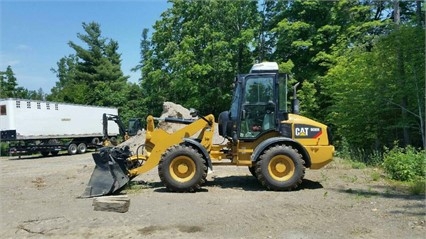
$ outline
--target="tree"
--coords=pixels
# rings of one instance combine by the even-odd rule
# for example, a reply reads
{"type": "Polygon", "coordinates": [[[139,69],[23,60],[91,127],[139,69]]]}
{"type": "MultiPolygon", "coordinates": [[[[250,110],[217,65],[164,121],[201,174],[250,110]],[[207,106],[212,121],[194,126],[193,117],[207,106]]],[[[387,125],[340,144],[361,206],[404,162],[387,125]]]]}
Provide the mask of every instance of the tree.
{"type": "Polygon", "coordinates": [[[1,76],[0,80],[1,87],[0,98],[17,97],[17,87],[18,85],[17,80],[11,66],[8,66],[5,72],[0,72],[1,76]]]}
{"type": "Polygon", "coordinates": [[[15,98],[26,99],[39,100],[43,100],[45,99],[45,95],[42,89],[40,87],[38,91],[33,90],[29,90],[23,87],[19,86],[18,87],[17,79],[11,67],[12,66],[8,66],[5,72],[0,72],[0,83],[1,89],[0,94],[0,98],[15,98]]]}
{"type": "Polygon", "coordinates": [[[185,106],[197,108],[200,112],[217,114],[226,108],[230,100],[231,84],[236,72],[247,72],[254,60],[250,47],[254,44],[255,34],[252,27],[257,20],[257,9],[256,2],[236,1],[177,1],[172,1],[173,6],[162,14],[162,19],[155,24],[149,50],[145,52],[142,68],[141,84],[144,92],[144,104],[155,114],[160,114],[162,101],[172,100],[185,106]]]}
{"type": "Polygon", "coordinates": [[[338,126],[337,134],[344,138],[350,144],[368,151],[376,150],[381,151],[383,146],[392,147],[395,140],[399,141],[404,144],[403,126],[411,130],[407,131],[413,139],[414,146],[424,146],[424,127],[425,91],[425,81],[424,74],[420,74],[425,67],[424,58],[425,60],[424,46],[425,38],[423,30],[413,27],[405,26],[387,36],[382,36],[370,51],[366,51],[360,47],[347,52],[344,56],[339,57],[337,65],[331,69],[324,78],[327,86],[327,90],[331,95],[334,103],[331,107],[330,120],[338,126]],[[402,59],[405,73],[404,85],[400,85],[402,80],[399,73],[401,66],[397,63],[402,59]],[[406,96],[407,105],[403,106],[399,103],[406,96]],[[401,49],[404,53],[400,58],[397,53],[397,49],[401,49]],[[401,111],[406,111],[406,116],[402,115],[401,111]]]}
{"type": "Polygon", "coordinates": [[[51,71],[56,74],[59,81],[57,81],[55,86],[51,90],[51,94],[47,98],[52,101],[65,102],[76,103],[80,103],[84,102],[85,95],[88,89],[86,85],[81,83],[76,80],[76,66],[78,62],[78,58],[72,54],[62,58],[57,62],[57,69],[52,68],[51,71]]]}
{"type": "Polygon", "coordinates": [[[69,45],[76,53],[62,58],[57,63],[57,69],[52,69],[59,79],[52,91],[51,99],[73,103],[106,106],[114,106],[120,109],[124,107],[128,98],[129,86],[127,82],[128,76],[125,76],[121,70],[121,56],[118,52],[119,45],[117,41],[103,37],[101,33],[100,25],[94,22],[82,24],[85,34],[78,33],[77,36],[86,46],[86,48],[70,40],[69,45]]]}

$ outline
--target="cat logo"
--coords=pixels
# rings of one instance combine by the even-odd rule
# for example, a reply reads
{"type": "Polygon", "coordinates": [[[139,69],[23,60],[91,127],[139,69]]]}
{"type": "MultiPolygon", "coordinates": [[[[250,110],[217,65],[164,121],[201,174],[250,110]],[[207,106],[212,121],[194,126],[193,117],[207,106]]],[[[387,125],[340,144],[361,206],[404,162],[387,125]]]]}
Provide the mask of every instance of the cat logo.
{"type": "Polygon", "coordinates": [[[322,132],[321,128],[314,126],[302,124],[296,124],[294,130],[294,134],[296,138],[310,138],[315,139],[321,136],[322,134],[322,132]]]}
{"type": "Polygon", "coordinates": [[[303,137],[308,135],[308,132],[309,128],[305,127],[301,128],[296,128],[295,131],[295,135],[298,136],[303,137]]]}

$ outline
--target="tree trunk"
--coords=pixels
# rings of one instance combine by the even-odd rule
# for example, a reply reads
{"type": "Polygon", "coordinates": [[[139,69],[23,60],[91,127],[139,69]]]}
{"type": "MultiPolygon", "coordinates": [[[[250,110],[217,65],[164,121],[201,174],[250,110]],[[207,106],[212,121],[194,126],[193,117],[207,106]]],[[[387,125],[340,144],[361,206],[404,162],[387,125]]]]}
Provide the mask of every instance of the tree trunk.
{"type": "MultiPolygon", "coordinates": [[[[409,131],[407,124],[408,120],[407,111],[405,110],[408,106],[408,98],[405,92],[404,87],[406,83],[406,77],[403,57],[403,53],[400,41],[397,37],[397,70],[398,74],[397,75],[399,78],[398,82],[400,83],[400,87],[402,95],[401,102],[402,109],[401,110],[402,131],[403,137],[403,146],[407,146],[411,143],[409,131]]],[[[400,20],[400,11],[399,0],[394,0],[394,22],[396,25],[396,30],[399,30],[400,20]]]]}

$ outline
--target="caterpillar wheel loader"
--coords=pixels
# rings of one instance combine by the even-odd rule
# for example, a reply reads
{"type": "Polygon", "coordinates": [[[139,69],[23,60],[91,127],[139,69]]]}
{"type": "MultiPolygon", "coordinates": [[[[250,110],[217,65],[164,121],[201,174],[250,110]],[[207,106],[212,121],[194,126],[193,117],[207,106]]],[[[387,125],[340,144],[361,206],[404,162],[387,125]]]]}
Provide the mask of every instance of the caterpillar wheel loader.
{"type": "Polygon", "coordinates": [[[91,197],[112,194],[119,191],[133,178],[157,167],[160,179],[168,190],[178,192],[190,192],[197,191],[205,183],[208,169],[212,170],[214,165],[247,166],[252,175],[269,190],[281,191],[296,189],[302,182],[306,168],[315,169],[320,169],[332,160],[334,152],[329,128],[325,125],[297,114],[289,113],[287,109],[287,77],[278,73],[278,65],[272,61],[253,65],[249,74],[240,75],[236,77],[233,97],[230,109],[220,114],[216,124],[214,115],[200,116],[196,111],[192,111],[192,116],[199,116],[195,120],[188,119],[164,118],[166,122],[186,124],[183,128],[173,133],[169,133],[154,126],[157,119],[152,116],[147,117],[146,139],[141,144],[135,152],[130,152],[129,148],[103,148],[92,156],[96,165],[86,189],[82,196],[91,197]],[[221,136],[227,139],[226,143],[220,144],[213,144],[213,135],[216,128],[221,136]]]}

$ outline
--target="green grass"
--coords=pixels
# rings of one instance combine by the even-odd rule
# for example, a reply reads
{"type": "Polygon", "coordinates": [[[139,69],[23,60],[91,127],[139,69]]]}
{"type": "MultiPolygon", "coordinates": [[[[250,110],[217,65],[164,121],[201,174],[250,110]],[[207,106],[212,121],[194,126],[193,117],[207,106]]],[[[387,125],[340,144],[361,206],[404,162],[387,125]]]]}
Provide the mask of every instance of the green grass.
{"type": "Polygon", "coordinates": [[[130,181],[126,187],[125,190],[127,194],[136,194],[141,193],[144,189],[148,188],[148,186],[144,184],[142,184],[138,182],[130,181]]]}
{"type": "Polygon", "coordinates": [[[408,183],[409,191],[412,195],[425,195],[426,182],[423,180],[415,180],[417,181],[410,182],[408,183]]]}
{"type": "Polygon", "coordinates": [[[379,181],[380,177],[381,179],[381,174],[377,171],[372,171],[370,175],[372,181],[379,181]]]}
{"type": "Polygon", "coordinates": [[[426,191],[426,184],[425,180],[420,179],[412,181],[406,182],[405,182],[394,180],[389,180],[388,182],[390,186],[393,190],[399,191],[412,195],[425,195],[426,191]]]}

